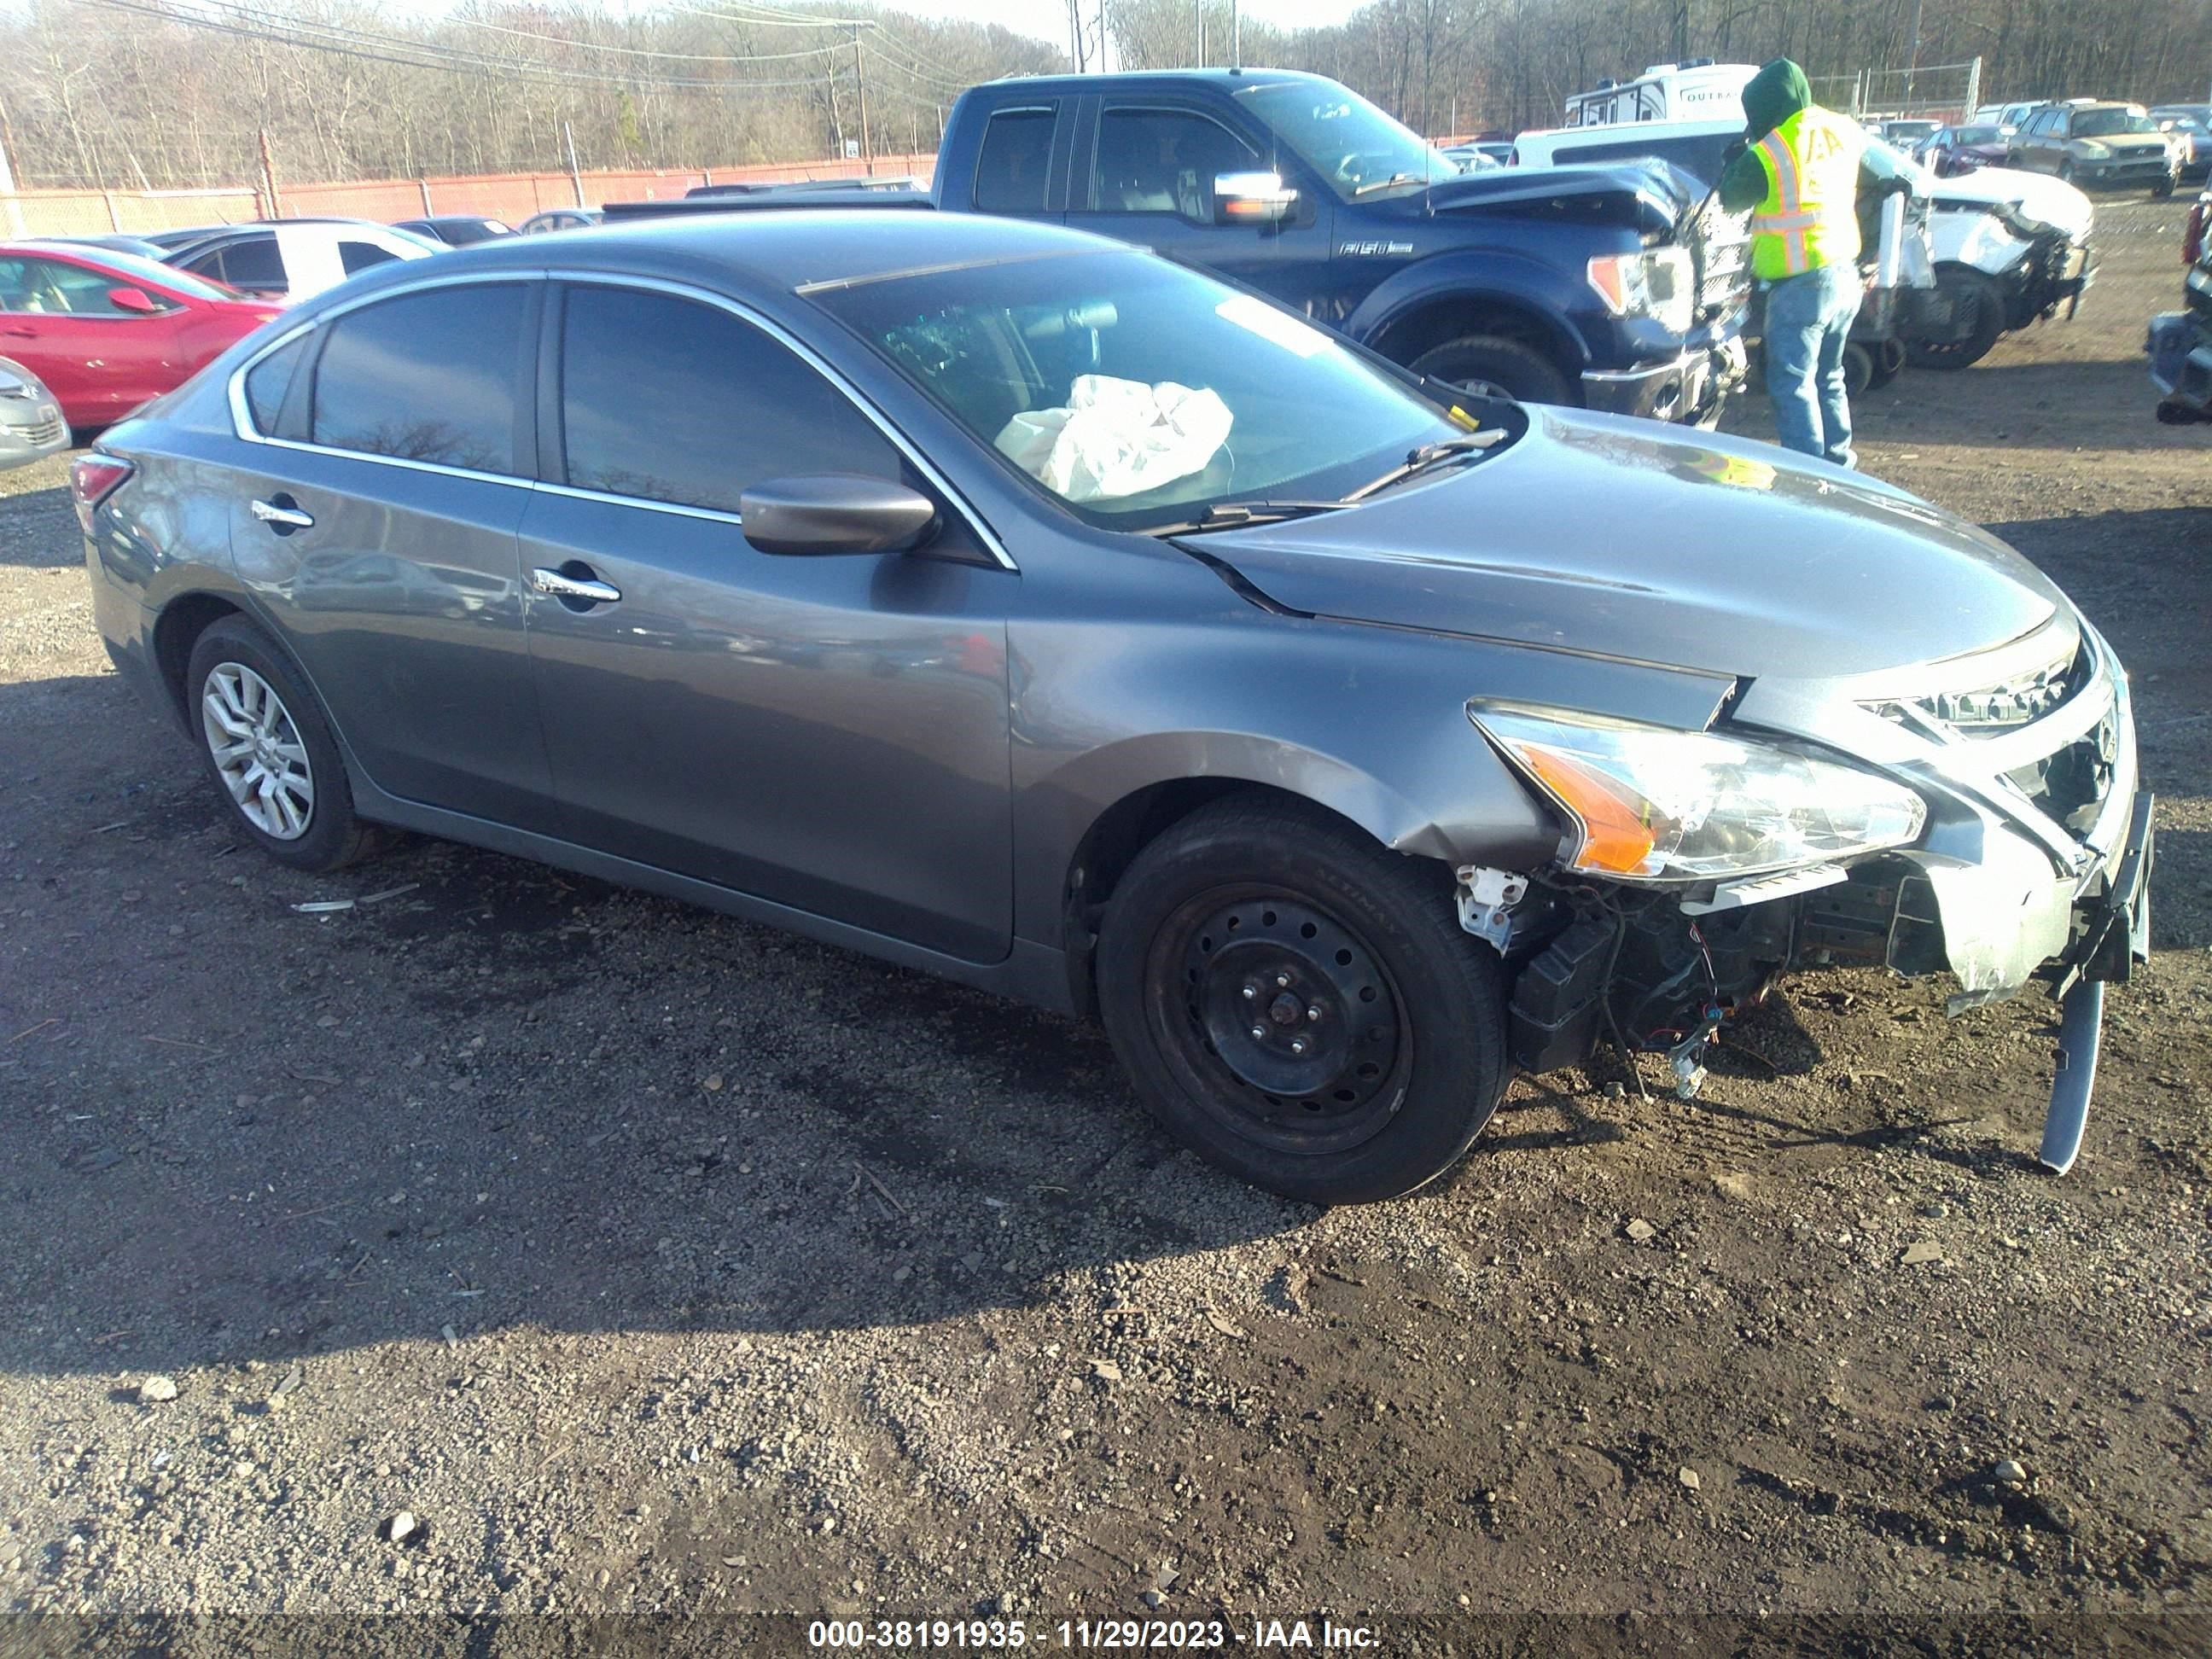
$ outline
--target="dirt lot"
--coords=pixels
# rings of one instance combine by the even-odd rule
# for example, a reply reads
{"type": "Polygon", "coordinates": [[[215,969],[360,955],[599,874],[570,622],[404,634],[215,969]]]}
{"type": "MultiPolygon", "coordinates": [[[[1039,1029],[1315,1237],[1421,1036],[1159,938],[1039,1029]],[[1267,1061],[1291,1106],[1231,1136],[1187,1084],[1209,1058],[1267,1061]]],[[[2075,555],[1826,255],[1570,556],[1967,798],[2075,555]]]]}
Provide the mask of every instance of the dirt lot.
{"type": "Polygon", "coordinates": [[[1097,1032],[751,927],[471,850],[418,841],[341,878],[297,877],[237,846],[194,759],[112,676],[94,635],[58,464],[13,477],[0,509],[0,1607],[73,1611],[696,1610],[1114,1616],[1316,1615],[1516,1613],[2201,1612],[2212,1576],[2212,1399],[2202,1391],[2212,1331],[2212,428],[2158,427],[2139,351],[2146,315],[2179,301],[2178,204],[2103,208],[2104,271],[2079,320],[2014,337],[1966,374],[1909,374],[1861,406],[1864,464],[2009,538],[2073,592],[2131,665],[2161,835],[2153,966],[2116,998],[2087,1152],[2067,1180],[2033,1168],[2053,1021],[2040,999],[1948,1022],[1936,994],[1869,973],[1801,981],[1741,1034],[1695,1106],[1605,1090],[1618,1071],[1523,1083],[1456,1178],[1418,1200],[1323,1214],[1243,1188],[1172,1148],[1139,1113],[1097,1032]],[[295,903],[392,893],[377,904],[313,916],[295,903]],[[141,1403],[149,1372],[174,1379],[174,1400],[141,1403]],[[399,1546],[380,1534],[404,1509],[420,1529],[399,1546]]]}

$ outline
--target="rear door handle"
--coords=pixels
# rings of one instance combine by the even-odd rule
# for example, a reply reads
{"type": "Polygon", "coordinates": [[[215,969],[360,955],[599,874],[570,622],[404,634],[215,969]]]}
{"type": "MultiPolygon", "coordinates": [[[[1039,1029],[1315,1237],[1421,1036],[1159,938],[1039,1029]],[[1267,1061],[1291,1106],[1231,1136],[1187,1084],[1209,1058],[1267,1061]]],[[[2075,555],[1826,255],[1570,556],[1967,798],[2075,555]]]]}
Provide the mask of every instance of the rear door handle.
{"type": "Polygon", "coordinates": [[[538,592],[565,600],[585,604],[607,604],[619,601],[623,595],[617,587],[591,576],[574,576],[559,570],[540,567],[532,570],[532,584],[538,592]]]}
{"type": "Polygon", "coordinates": [[[255,518],[281,534],[313,526],[314,520],[312,515],[301,509],[286,495],[280,495],[270,501],[253,500],[250,507],[255,518]]]}

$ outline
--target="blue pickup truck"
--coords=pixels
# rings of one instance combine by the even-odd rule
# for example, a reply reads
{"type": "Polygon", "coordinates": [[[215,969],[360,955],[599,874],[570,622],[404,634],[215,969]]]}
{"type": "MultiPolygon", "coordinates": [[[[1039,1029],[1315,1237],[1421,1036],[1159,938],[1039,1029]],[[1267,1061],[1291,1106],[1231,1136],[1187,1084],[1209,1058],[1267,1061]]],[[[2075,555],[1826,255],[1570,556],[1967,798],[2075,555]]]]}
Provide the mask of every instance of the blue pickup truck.
{"type": "Polygon", "coordinates": [[[718,192],[690,201],[610,204],[609,215],[858,205],[1036,218],[1109,235],[1218,272],[1298,309],[1414,372],[1449,383],[1518,398],[1710,425],[1744,372],[1740,334],[1749,286],[1741,234],[1716,234],[1717,206],[1691,176],[1660,161],[1464,173],[1414,133],[1334,81],[1289,71],[1216,70],[1000,80],[965,91],[948,118],[932,189],[771,188],[718,192]]]}

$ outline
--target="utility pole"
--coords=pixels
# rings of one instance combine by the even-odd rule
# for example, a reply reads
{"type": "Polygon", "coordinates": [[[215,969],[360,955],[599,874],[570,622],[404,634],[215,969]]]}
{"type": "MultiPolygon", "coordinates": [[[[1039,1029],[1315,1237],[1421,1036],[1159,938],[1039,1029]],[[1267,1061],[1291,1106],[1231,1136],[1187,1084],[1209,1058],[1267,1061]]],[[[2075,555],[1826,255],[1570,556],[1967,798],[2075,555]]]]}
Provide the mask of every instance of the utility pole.
{"type": "Polygon", "coordinates": [[[585,196],[580,177],[580,172],[570,122],[564,118],[562,125],[575,204],[579,208],[586,205],[585,196]]]}
{"type": "Polygon", "coordinates": [[[1206,58],[1204,0],[1194,0],[1194,14],[1195,25],[1196,51],[1195,64],[1199,67],[1205,67],[1206,58]]]}
{"type": "Polygon", "coordinates": [[[862,151],[866,172],[872,175],[872,149],[868,121],[864,65],[860,27],[857,23],[852,27],[862,151]]]}

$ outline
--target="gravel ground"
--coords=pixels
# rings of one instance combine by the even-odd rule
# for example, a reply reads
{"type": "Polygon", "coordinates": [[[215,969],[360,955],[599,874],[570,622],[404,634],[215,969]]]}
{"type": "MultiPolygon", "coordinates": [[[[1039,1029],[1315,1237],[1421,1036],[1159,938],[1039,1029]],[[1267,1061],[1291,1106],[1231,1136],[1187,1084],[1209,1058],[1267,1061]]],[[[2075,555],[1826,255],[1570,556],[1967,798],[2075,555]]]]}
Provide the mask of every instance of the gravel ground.
{"type": "Polygon", "coordinates": [[[1935,991],[1867,972],[1799,980],[1738,1035],[1694,1106],[1606,1089],[1620,1071],[1524,1081],[1457,1176],[1417,1200],[1322,1213],[1243,1188],[1171,1147],[1139,1112],[1098,1032],[736,921],[462,848],[418,840],[337,878],[289,873],[236,844],[191,755],[114,679],[95,641],[58,462],[0,482],[0,1608],[111,1613],[690,1610],[1176,1617],[1516,1613],[2165,1613],[2203,1610],[2212,1559],[2212,1455],[2205,1443],[2212,1051],[2212,717],[2211,428],[2157,427],[2139,350],[2145,316],[2179,302],[2178,204],[2105,206],[2103,272],[2079,319],[2016,335],[1965,374],[1908,374],[1861,406],[1864,464],[2008,538],[2075,593],[2131,665],[2161,834],[2153,965],[2116,997],[2087,1152],[2064,1181],[2034,1170],[2053,1012],[2039,999],[1948,1022],[1935,991]],[[375,897],[345,913],[297,915],[301,901],[375,897]]]}

